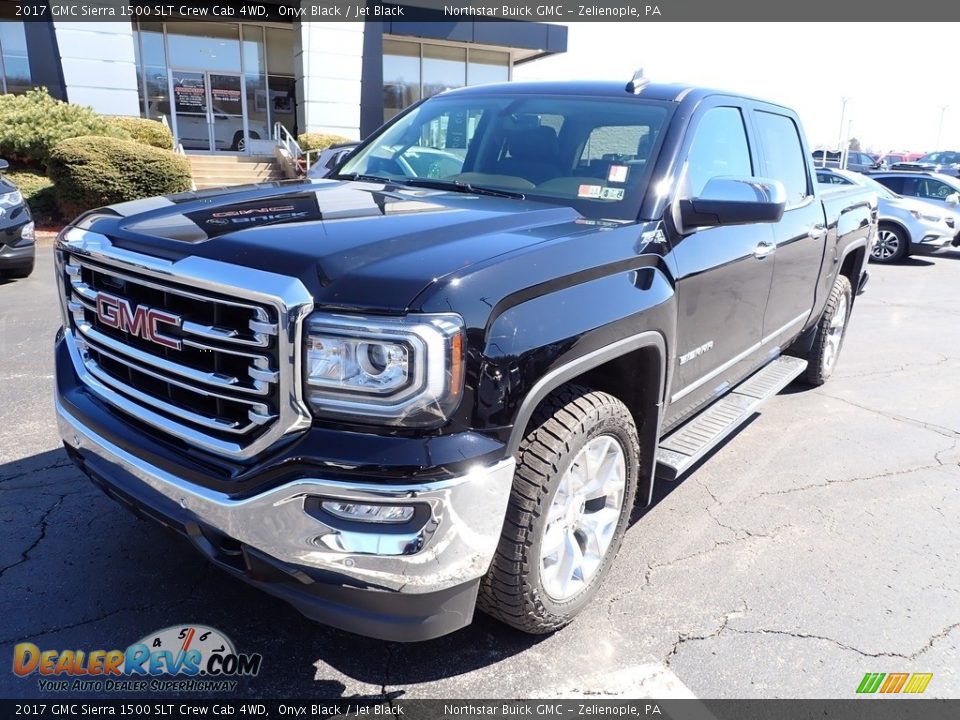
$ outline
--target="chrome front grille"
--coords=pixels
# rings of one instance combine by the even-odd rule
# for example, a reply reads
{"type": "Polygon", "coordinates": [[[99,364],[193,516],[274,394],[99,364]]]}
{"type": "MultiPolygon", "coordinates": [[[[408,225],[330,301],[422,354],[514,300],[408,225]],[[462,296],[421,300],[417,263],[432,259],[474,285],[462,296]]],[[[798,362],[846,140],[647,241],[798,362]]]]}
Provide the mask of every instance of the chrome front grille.
{"type": "Polygon", "coordinates": [[[309,425],[309,414],[300,397],[299,354],[300,320],[312,306],[303,285],[291,278],[192,257],[175,263],[116,249],[105,237],[74,228],[58,246],[58,265],[71,350],[82,379],[96,394],[128,414],[188,442],[229,456],[248,457],[280,436],[309,425]],[[243,288],[223,284],[233,276],[247,278],[254,286],[243,288]]]}

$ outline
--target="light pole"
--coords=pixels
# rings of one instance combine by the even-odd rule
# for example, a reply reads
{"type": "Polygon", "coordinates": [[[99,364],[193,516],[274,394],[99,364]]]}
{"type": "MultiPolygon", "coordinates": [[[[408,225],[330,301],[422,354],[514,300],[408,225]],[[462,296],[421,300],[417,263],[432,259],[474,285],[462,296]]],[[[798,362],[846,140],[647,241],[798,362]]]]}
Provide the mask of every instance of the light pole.
{"type": "Polygon", "coordinates": [[[938,151],[940,147],[941,138],[945,111],[950,107],[947,105],[940,106],[941,112],[937,136],[936,144],[933,151],[938,151]]]}
{"type": "Polygon", "coordinates": [[[842,152],[843,135],[845,115],[845,111],[848,101],[853,98],[847,97],[842,97],[842,107],[841,114],[838,137],[838,150],[842,152]]]}

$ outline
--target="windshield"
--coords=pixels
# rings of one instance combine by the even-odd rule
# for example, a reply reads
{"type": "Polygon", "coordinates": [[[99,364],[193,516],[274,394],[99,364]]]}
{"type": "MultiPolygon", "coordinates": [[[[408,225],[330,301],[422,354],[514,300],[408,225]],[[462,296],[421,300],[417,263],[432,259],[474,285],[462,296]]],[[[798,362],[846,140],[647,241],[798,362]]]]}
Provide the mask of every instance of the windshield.
{"type": "Polygon", "coordinates": [[[380,178],[396,182],[467,191],[494,191],[573,207],[590,218],[636,219],[662,133],[672,110],[671,104],[630,97],[618,99],[580,97],[454,94],[432,98],[400,116],[340,169],[338,178],[380,178]]]}
{"type": "Polygon", "coordinates": [[[928,154],[920,158],[918,162],[926,163],[945,164],[951,164],[960,163],[960,153],[947,151],[945,152],[936,152],[928,154]]]}

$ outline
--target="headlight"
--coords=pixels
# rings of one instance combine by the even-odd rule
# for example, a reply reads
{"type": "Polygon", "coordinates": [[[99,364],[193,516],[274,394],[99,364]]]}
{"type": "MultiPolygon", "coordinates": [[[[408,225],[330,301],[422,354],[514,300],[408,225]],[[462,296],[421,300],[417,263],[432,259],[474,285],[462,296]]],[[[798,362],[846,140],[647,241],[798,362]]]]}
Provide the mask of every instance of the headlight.
{"type": "Polygon", "coordinates": [[[410,315],[400,318],[359,317],[318,313],[308,318],[305,336],[305,396],[315,415],[348,418],[364,422],[418,426],[438,424],[445,420],[460,401],[464,376],[464,340],[462,319],[456,315],[410,315]]]}
{"type": "Polygon", "coordinates": [[[23,201],[22,195],[20,191],[16,190],[16,191],[11,192],[0,195],[0,207],[11,208],[21,205],[23,201]]]}

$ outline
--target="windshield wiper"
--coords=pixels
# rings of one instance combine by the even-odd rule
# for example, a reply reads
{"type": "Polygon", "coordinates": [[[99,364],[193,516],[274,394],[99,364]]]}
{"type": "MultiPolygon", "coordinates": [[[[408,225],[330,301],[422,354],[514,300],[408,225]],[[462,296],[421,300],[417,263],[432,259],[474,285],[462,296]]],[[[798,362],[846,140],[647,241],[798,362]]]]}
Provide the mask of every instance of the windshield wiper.
{"type": "Polygon", "coordinates": [[[401,178],[397,182],[415,187],[422,187],[453,191],[463,193],[482,195],[507,198],[524,199],[525,195],[520,192],[484,187],[461,181],[449,181],[418,178],[401,178]]]}

